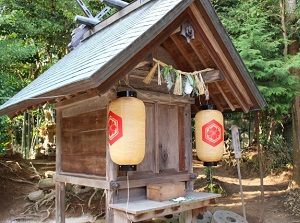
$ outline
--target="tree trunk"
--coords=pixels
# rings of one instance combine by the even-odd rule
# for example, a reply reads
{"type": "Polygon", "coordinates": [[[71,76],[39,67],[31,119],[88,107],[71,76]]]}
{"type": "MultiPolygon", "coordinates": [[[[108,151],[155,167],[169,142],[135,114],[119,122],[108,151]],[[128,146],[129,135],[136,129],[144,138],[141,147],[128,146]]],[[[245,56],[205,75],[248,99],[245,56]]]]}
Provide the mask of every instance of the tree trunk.
{"type": "Polygon", "coordinates": [[[280,0],[281,17],[281,23],[283,32],[284,44],[284,48],[283,55],[286,56],[287,56],[288,52],[288,37],[286,24],[285,13],[285,0],[280,0]]]}
{"type": "Polygon", "coordinates": [[[262,133],[262,131],[260,127],[261,114],[259,111],[255,113],[254,122],[255,120],[255,127],[257,131],[256,139],[258,156],[259,165],[260,179],[260,189],[261,193],[260,198],[261,198],[260,205],[260,214],[259,223],[265,222],[264,221],[265,204],[264,187],[264,180],[263,182],[264,176],[263,155],[263,149],[260,143],[260,140],[259,135],[263,134],[262,133]]]}
{"type": "MultiPolygon", "coordinates": [[[[300,134],[299,136],[300,128],[300,110],[299,106],[300,102],[300,94],[299,96],[300,89],[297,89],[297,91],[298,95],[296,95],[293,107],[293,112],[292,110],[293,116],[293,178],[295,183],[299,185],[300,185],[300,138],[299,140],[300,134]]],[[[290,34],[286,36],[291,36],[290,39],[285,39],[287,43],[289,42],[287,50],[287,53],[291,55],[295,55],[300,52],[299,51],[299,38],[296,34],[296,31],[291,29],[292,30],[288,30],[290,34]]],[[[286,22],[292,23],[296,24],[298,21],[294,12],[296,8],[296,0],[287,0],[285,1],[286,5],[285,4],[286,12],[286,22]]],[[[296,75],[299,82],[299,69],[291,69],[291,75],[296,75]]],[[[285,23],[284,26],[286,27],[285,23]]],[[[282,1],[284,0],[279,0],[282,1]]]]}
{"type": "Polygon", "coordinates": [[[257,112],[255,112],[253,122],[253,136],[251,144],[251,146],[255,146],[254,147],[257,145],[259,136],[259,125],[257,116],[257,112]]]}
{"type": "Polygon", "coordinates": [[[25,154],[25,159],[28,159],[29,157],[30,148],[31,144],[31,135],[32,131],[31,124],[31,114],[29,113],[27,113],[27,137],[26,141],[25,154]]]}
{"type": "MultiPolygon", "coordinates": [[[[281,16],[281,20],[283,32],[284,39],[286,44],[285,43],[284,55],[296,55],[299,51],[299,47],[300,39],[296,34],[296,30],[294,30],[290,24],[291,29],[287,29],[286,23],[296,24],[298,21],[295,12],[297,0],[280,0],[281,16]],[[288,35],[290,37],[288,40],[288,35]]],[[[300,115],[299,103],[300,99],[300,95],[298,94],[295,98],[293,108],[293,165],[293,179],[296,184],[300,185],[300,144],[299,146],[300,141],[299,136],[300,138],[300,127],[299,123],[300,115]]],[[[295,75],[299,77],[300,70],[292,68],[291,71],[291,75],[295,75]]],[[[299,92],[300,88],[296,89],[299,92]]]]}
{"type": "Polygon", "coordinates": [[[300,186],[300,141],[300,95],[296,96],[296,97],[293,109],[293,179],[296,185],[300,186]]]}
{"type": "Polygon", "coordinates": [[[268,136],[267,137],[269,142],[271,139],[272,139],[275,134],[275,128],[276,120],[275,119],[271,119],[270,122],[268,136]]]}
{"type": "Polygon", "coordinates": [[[23,115],[22,131],[22,135],[21,150],[21,154],[22,152],[23,156],[27,156],[25,155],[26,141],[26,134],[27,130],[26,125],[27,127],[26,123],[27,117],[27,112],[24,112],[23,115]]]}

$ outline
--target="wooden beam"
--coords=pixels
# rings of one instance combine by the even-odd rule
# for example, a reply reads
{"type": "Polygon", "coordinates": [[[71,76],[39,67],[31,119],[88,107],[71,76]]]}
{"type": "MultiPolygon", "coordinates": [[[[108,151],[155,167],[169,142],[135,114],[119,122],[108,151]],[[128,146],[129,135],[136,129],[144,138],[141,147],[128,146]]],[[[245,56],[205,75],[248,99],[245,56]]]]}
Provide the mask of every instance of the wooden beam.
{"type": "MultiPolygon", "coordinates": [[[[130,188],[143,187],[149,184],[154,182],[157,183],[176,182],[190,181],[191,179],[191,174],[187,173],[183,174],[179,174],[166,176],[167,175],[159,176],[161,175],[155,176],[149,176],[148,178],[133,180],[129,178],[130,184],[130,188]]],[[[113,183],[118,183],[119,185],[118,189],[124,189],[128,188],[127,181],[128,180],[124,181],[117,181],[113,183]]]]}
{"type": "Polygon", "coordinates": [[[230,101],[226,94],[223,90],[219,84],[219,83],[216,82],[214,83],[224,98],[226,102],[232,111],[235,111],[236,108],[234,106],[230,101]]]}
{"type": "MultiPolygon", "coordinates": [[[[218,81],[223,81],[224,79],[223,75],[222,74],[219,70],[213,70],[211,71],[206,71],[201,73],[203,78],[203,81],[206,83],[210,83],[218,81]]],[[[145,77],[141,76],[133,75],[131,73],[130,78],[132,78],[142,80],[144,80],[145,77]]],[[[157,84],[157,79],[154,78],[150,81],[153,82],[155,84],[157,84]]]]}
{"type": "Polygon", "coordinates": [[[219,70],[213,70],[211,71],[204,72],[200,73],[202,74],[203,81],[206,83],[210,83],[219,81],[223,81],[224,79],[223,75],[222,74],[219,70]]]}
{"type": "Polygon", "coordinates": [[[106,181],[105,177],[101,177],[91,176],[83,174],[62,173],[61,173],[55,175],[54,179],[58,182],[70,183],[73,184],[86,186],[91,187],[106,189],[109,189],[110,187],[110,183],[106,181]]]}
{"type": "MultiPolygon", "coordinates": [[[[167,94],[156,92],[141,90],[139,89],[137,92],[137,97],[143,101],[148,103],[152,103],[165,104],[171,105],[186,104],[194,104],[194,98],[192,98],[188,96],[178,96],[171,94],[167,94]]],[[[131,88],[125,87],[122,87],[117,89],[121,90],[132,90],[131,88]]]]}
{"type": "Polygon", "coordinates": [[[79,95],[75,97],[70,98],[66,100],[61,101],[55,104],[54,107],[55,108],[64,108],[72,104],[78,104],[82,103],[82,101],[95,97],[99,97],[100,96],[96,90],[92,91],[94,92],[79,95]]]}

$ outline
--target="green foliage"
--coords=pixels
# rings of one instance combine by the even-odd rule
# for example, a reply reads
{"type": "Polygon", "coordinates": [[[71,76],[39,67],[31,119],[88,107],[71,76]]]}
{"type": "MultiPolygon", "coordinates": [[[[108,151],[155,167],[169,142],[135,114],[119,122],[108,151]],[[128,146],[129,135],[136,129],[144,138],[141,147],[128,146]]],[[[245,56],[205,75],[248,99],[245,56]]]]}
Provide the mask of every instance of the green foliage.
{"type": "Polygon", "coordinates": [[[233,1],[216,1],[214,3],[221,19],[232,39],[250,73],[254,79],[259,89],[267,101],[269,106],[268,109],[274,114],[274,118],[280,119],[282,115],[289,113],[296,90],[299,86],[294,76],[290,76],[290,68],[300,68],[300,59],[299,54],[294,56],[283,57],[284,41],[281,27],[280,18],[279,3],[269,0],[262,1],[258,0],[243,1],[239,0],[233,1]]]}
{"type": "MultiPolygon", "coordinates": [[[[0,0],[0,96],[0,104],[2,104],[18,92],[65,55],[67,52],[67,46],[71,39],[71,32],[79,25],[75,23],[74,19],[75,15],[85,15],[82,11],[75,0],[0,0]]],[[[21,142],[22,133],[23,115],[16,117],[11,124],[6,116],[1,117],[0,128],[0,141],[2,150],[9,143],[10,139],[9,128],[13,128],[15,135],[14,140],[21,142]]],[[[105,6],[101,1],[91,0],[84,0],[94,16],[102,10],[105,6]]],[[[43,123],[39,109],[31,112],[39,121],[39,123],[43,123]]],[[[27,134],[35,136],[37,133],[36,128],[34,134],[27,134]]],[[[110,14],[116,11],[111,9],[110,14]]]]}
{"type": "Polygon", "coordinates": [[[73,20],[68,12],[75,8],[75,4],[68,1],[46,1],[42,0],[38,1],[8,0],[0,0],[0,6],[2,9],[0,17],[0,67],[5,73],[8,72],[12,75],[16,75],[20,78],[19,82],[29,82],[33,80],[40,74],[66,53],[66,46],[70,40],[70,34],[75,25],[73,20]]]}
{"type": "MultiPolygon", "coordinates": [[[[289,169],[293,165],[292,152],[292,146],[290,146],[282,136],[278,134],[274,136],[270,139],[267,139],[265,134],[261,134],[260,136],[262,152],[263,174],[277,173],[289,169]]],[[[241,168],[245,171],[249,173],[258,173],[259,169],[259,161],[258,157],[257,152],[251,151],[251,149],[245,149],[243,153],[243,158],[241,164],[241,168]]]]}
{"type": "Polygon", "coordinates": [[[213,167],[209,167],[209,166],[205,168],[204,171],[206,178],[206,182],[207,186],[206,186],[205,190],[211,193],[214,193],[226,195],[226,191],[218,184],[213,181],[213,167]]]}
{"type": "Polygon", "coordinates": [[[5,155],[5,149],[7,148],[9,144],[11,139],[11,135],[9,133],[9,129],[7,123],[9,123],[8,117],[6,116],[0,116],[0,155],[5,155]]]}
{"type": "MultiPolygon", "coordinates": [[[[74,19],[74,15],[83,13],[75,1],[61,0],[29,0],[0,0],[0,94],[0,104],[2,104],[45,71],[54,63],[66,54],[67,45],[71,40],[71,32],[76,26],[74,19]]],[[[22,120],[17,118],[10,123],[8,117],[2,116],[0,124],[0,150],[3,151],[10,141],[11,137],[8,129],[12,127],[19,137],[23,134],[18,134],[22,129],[22,120]]]]}
{"type": "Polygon", "coordinates": [[[260,139],[263,146],[264,157],[265,161],[265,172],[276,171],[276,170],[285,168],[291,166],[293,162],[292,161],[292,147],[288,145],[288,144],[282,135],[277,135],[273,136],[270,140],[265,137],[265,134],[261,134],[260,139]]]}
{"type": "MultiPolygon", "coordinates": [[[[293,149],[291,137],[283,138],[290,132],[286,132],[283,122],[274,122],[273,117],[273,114],[268,114],[266,109],[263,115],[266,118],[260,122],[261,131],[259,137],[262,154],[263,172],[266,174],[284,171],[293,165],[292,152],[293,149]],[[272,121],[276,125],[271,128],[270,124],[272,121]]],[[[242,152],[241,169],[250,174],[257,174],[259,171],[259,163],[257,146],[251,144],[254,137],[253,126],[254,116],[250,113],[248,114],[240,113],[225,114],[225,123],[224,128],[228,129],[233,125],[239,126],[239,133],[242,152]]],[[[227,146],[222,162],[227,166],[236,166],[236,161],[231,146],[227,146]]],[[[281,118],[285,120],[286,125],[291,125],[291,118],[289,114],[281,118]]],[[[231,139],[231,134],[228,134],[228,138],[231,139]]]]}

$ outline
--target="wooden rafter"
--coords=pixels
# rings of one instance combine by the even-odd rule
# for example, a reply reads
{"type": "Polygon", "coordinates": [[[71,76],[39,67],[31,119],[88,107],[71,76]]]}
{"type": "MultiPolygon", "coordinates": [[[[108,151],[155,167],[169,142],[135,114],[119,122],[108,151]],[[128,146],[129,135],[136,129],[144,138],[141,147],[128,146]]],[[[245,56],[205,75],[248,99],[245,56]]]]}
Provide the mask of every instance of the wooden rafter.
{"type": "Polygon", "coordinates": [[[192,48],[197,56],[198,59],[200,60],[204,67],[209,67],[202,55],[199,51],[196,45],[195,46],[195,42],[194,40],[190,42],[190,44],[192,48]]]}
{"type": "Polygon", "coordinates": [[[213,101],[214,103],[217,107],[219,111],[223,112],[225,110],[223,106],[222,106],[220,101],[218,97],[215,95],[213,94],[215,93],[210,92],[210,97],[213,101]]]}
{"type": "Polygon", "coordinates": [[[179,69],[182,70],[188,71],[192,71],[192,69],[185,60],[184,57],[181,57],[181,53],[177,47],[174,42],[171,38],[168,38],[167,40],[162,43],[162,45],[168,52],[176,62],[179,69]]]}
{"type": "Polygon", "coordinates": [[[186,61],[193,70],[197,70],[197,67],[196,66],[190,58],[189,56],[188,58],[188,53],[187,53],[185,48],[183,48],[177,37],[175,35],[171,35],[170,37],[171,39],[175,44],[179,50],[181,54],[181,55],[186,61]]]}
{"type": "Polygon", "coordinates": [[[214,83],[215,85],[218,89],[224,98],[226,102],[232,111],[235,111],[236,109],[229,99],[226,94],[223,90],[219,83],[217,82],[214,83]]]}

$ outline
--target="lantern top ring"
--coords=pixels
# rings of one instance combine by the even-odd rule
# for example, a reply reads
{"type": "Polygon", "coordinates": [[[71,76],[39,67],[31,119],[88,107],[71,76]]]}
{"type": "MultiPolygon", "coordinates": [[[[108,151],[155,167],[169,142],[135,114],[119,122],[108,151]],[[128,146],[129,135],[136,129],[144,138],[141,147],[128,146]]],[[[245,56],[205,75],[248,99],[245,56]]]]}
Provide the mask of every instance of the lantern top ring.
{"type": "Polygon", "coordinates": [[[121,92],[117,92],[117,98],[126,97],[133,97],[137,98],[137,92],[133,91],[119,91],[121,92]]]}
{"type": "Polygon", "coordinates": [[[201,105],[201,110],[216,110],[217,109],[215,105],[203,105],[202,107],[201,105]]]}

